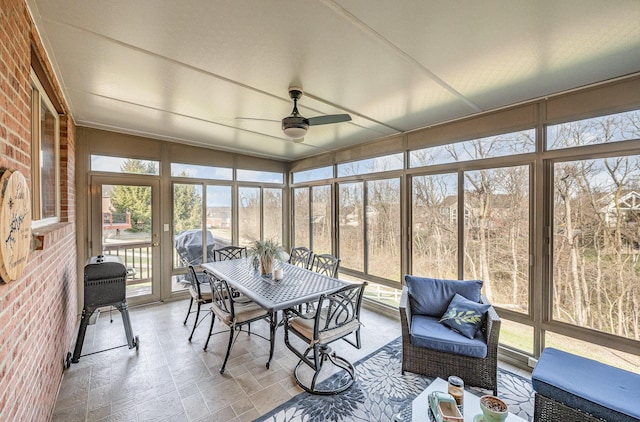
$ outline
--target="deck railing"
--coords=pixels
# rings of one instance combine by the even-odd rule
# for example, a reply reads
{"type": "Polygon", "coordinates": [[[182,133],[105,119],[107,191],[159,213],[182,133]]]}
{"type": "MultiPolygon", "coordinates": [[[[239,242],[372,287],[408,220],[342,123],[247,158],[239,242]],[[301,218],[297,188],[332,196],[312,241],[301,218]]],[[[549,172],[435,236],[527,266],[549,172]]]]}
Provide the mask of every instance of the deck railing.
{"type": "Polygon", "coordinates": [[[127,269],[128,273],[127,285],[137,285],[151,282],[152,268],[152,242],[140,242],[134,243],[108,244],[103,246],[104,254],[114,256],[118,256],[127,269]]]}

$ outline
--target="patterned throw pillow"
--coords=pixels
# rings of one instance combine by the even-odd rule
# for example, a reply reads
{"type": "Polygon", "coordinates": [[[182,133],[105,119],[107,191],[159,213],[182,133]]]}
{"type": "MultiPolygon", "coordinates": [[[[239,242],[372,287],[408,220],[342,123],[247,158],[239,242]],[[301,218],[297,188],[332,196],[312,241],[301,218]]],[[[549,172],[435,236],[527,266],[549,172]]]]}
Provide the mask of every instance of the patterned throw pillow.
{"type": "Polygon", "coordinates": [[[458,332],[468,338],[473,339],[483,322],[490,305],[471,301],[458,294],[456,294],[451,301],[446,311],[439,320],[440,323],[458,332]]]}

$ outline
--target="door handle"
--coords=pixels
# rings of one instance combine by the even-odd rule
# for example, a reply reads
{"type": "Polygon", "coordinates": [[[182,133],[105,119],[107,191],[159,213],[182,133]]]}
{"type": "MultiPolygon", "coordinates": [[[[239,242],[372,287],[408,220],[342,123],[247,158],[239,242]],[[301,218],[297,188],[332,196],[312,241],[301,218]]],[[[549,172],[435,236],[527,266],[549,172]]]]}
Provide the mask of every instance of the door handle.
{"type": "Polygon", "coordinates": [[[159,246],[159,243],[158,242],[154,242],[153,241],[152,246],[155,247],[159,246]]]}

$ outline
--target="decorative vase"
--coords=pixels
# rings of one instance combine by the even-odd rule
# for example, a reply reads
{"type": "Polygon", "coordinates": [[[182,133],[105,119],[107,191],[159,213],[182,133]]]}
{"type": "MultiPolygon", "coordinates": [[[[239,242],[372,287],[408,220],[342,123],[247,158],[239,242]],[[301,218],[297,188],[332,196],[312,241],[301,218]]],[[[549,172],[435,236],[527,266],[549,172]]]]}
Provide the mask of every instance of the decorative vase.
{"type": "Polygon", "coordinates": [[[262,257],[260,261],[261,261],[261,274],[264,275],[269,275],[272,273],[273,269],[273,257],[262,257]]]}

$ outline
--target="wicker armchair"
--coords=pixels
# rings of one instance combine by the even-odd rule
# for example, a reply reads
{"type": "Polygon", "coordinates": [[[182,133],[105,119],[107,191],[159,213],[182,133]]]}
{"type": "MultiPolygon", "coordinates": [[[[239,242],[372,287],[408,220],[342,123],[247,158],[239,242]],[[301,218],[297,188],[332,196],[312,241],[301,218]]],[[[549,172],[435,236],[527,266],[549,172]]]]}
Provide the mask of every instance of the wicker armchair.
{"type": "MultiPolygon", "coordinates": [[[[416,346],[411,343],[410,330],[412,314],[406,285],[402,291],[399,310],[401,321],[403,354],[402,363],[402,374],[407,371],[433,377],[440,377],[445,379],[452,374],[461,377],[467,385],[493,390],[493,395],[497,395],[497,353],[500,325],[500,320],[494,308],[490,307],[482,330],[487,340],[487,357],[481,358],[464,356],[416,346]]],[[[482,296],[482,303],[489,303],[486,297],[482,296]]]]}

